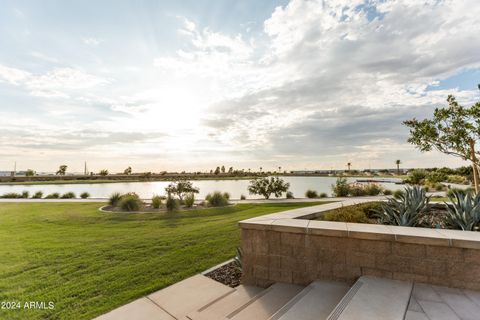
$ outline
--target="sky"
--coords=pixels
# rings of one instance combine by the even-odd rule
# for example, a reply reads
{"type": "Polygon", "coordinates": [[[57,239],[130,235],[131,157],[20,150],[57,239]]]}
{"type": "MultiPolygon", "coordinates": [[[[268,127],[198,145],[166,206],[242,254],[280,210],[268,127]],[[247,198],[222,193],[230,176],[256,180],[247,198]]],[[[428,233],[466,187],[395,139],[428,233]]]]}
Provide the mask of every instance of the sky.
{"type": "Polygon", "coordinates": [[[353,169],[392,168],[396,159],[400,159],[405,167],[461,166],[466,164],[455,158],[434,152],[421,153],[407,143],[408,131],[401,122],[408,119],[429,117],[436,106],[446,106],[447,95],[454,94],[463,105],[470,105],[479,100],[480,66],[480,7],[477,0],[333,0],[329,1],[301,0],[270,1],[244,0],[128,1],[124,0],[44,1],[3,0],[0,12],[0,170],[11,170],[16,160],[17,168],[51,172],[65,163],[71,171],[82,172],[86,160],[91,171],[107,168],[114,173],[130,166],[136,171],[205,171],[218,166],[271,170],[281,167],[286,170],[321,169],[344,169],[349,161],[353,169]]]}

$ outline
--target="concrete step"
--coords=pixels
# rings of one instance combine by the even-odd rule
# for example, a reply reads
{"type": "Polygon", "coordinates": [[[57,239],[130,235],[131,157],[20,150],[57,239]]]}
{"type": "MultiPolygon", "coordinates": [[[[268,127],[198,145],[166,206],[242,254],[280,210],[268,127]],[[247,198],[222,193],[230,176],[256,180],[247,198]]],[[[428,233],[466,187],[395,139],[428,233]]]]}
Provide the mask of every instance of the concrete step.
{"type": "Polygon", "coordinates": [[[141,298],[130,303],[109,312],[94,319],[95,320],[129,320],[133,319],[140,320],[175,320],[175,318],[167,313],[150,300],[146,298],[141,298]]]}
{"type": "Polygon", "coordinates": [[[206,305],[214,302],[235,291],[236,290],[202,275],[196,275],[152,294],[147,297],[157,305],[175,318],[178,319],[187,319],[186,316],[206,305]]]}
{"type": "Polygon", "coordinates": [[[350,286],[343,282],[323,281],[315,281],[305,288],[269,319],[271,320],[325,320],[349,290],[350,286]]]}
{"type": "Polygon", "coordinates": [[[222,319],[226,319],[226,316],[235,310],[236,310],[246,304],[265,289],[257,287],[241,285],[236,287],[234,291],[220,299],[204,306],[188,315],[187,317],[192,320],[203,320],[222,319]]]}
{"type": "Polygon", "coordinates": [[[406,314],[413,285],[411,282],[401,281],[364,276],[363,275],[352,287],[328,317],[327,320],[403,320],[406,314]]]}
{"type": "Polygon", "coordinates": [[[280,283],[276,283],[268,288],[244,305],[227,315],[227,319],[238,320],[267,320],[304,288],[302,286],[280,283]]]}

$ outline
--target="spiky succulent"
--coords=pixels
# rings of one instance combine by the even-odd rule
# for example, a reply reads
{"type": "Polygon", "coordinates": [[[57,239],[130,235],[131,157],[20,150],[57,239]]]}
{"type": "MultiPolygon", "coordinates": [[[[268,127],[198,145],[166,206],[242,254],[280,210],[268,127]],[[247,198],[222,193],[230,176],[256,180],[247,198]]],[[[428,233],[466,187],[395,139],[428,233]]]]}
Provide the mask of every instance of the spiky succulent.
{"type": "Polygon", "coordinates": [[[447,210],[446,220],[449,225],[456,228],[469,231],[478,231],[480,226],[480,193],[475,195],[470,192],[462,192],[455,189],[449,197],[452,204],[446,204],[447,210]]]}
{"type": "Polygon", "coordinates": [[[237,254],[234,258],[234,262],[236,267],[241,271],[243,268],[243,252],[241,248],[239,247],[237,247],[237,254]]]}
{"type": "Polygon", "coordinates": [[[380,221],[384,224],[402,226],[416,226],[419,222],[420,215],[428,210],[428,206],[430,198],[426,196],[426,192],[425,189],[418,186],[415,186],[410,188],[405,188],[405,191],[397,196],[397,198],[391,198],[386,202],[382,203],[381,210],[377,211],[380,221]]]}

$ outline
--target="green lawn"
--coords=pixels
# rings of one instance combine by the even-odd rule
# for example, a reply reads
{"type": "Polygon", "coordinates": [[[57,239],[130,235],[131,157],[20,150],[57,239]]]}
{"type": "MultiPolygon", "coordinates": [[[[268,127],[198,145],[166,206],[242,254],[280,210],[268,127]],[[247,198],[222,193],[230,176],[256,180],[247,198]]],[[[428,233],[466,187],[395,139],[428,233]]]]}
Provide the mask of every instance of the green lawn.
{"type": "Polygon", "coordinates": [[[52,301],[56,304],[53,310],[0,310],[0,319],[89,319],[144,295],[162,288],[211,267],[232,257],[239,242],[238,221],[252,217],[299,207],[315,205],[320,203],[242,204],[225,208],[197,210],[186,213],[166,214],[152,213],[138,214],[116,213],[102,213],[98,211],[99,203],[0,203],[0,301],[19,301],[23,305],[27,301],[52,301]]]}

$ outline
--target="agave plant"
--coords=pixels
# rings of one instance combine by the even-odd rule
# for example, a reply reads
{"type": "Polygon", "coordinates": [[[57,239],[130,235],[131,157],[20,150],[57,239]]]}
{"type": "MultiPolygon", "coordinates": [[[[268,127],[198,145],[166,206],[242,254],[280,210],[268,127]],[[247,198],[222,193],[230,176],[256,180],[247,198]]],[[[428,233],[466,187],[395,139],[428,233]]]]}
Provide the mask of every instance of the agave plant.
{"type": "Polygon", "coordinates": [[[405,188],[405,191],[396,198],[390,198],[387,202],[383,203],[380,211],[376,212],[383,224],[402,226],[414,226],[418,225],[419,219],[421,214],[428,210],[428,206],[430,198],[426,196],[426,190],[418,186],[415,186],[411,188],[405,188]]]}
{"type": "Polygon", "coordinates": [[[480,193],[475,195],[470,192],[466,192],[454,190],[453,195],[449,196],[452,205],[446,204],[447,210],[446,220],[449,225],[464,230],[471,231],[475,231],[479,230],[480,224],[480,193]]]}
{"type": "Polygon", "coordinates": [[[243,268],[243,253],[241,248],[239,247],[237,247],[237,254],[234,258],[235,267],[241,271],[243,268]]]}

